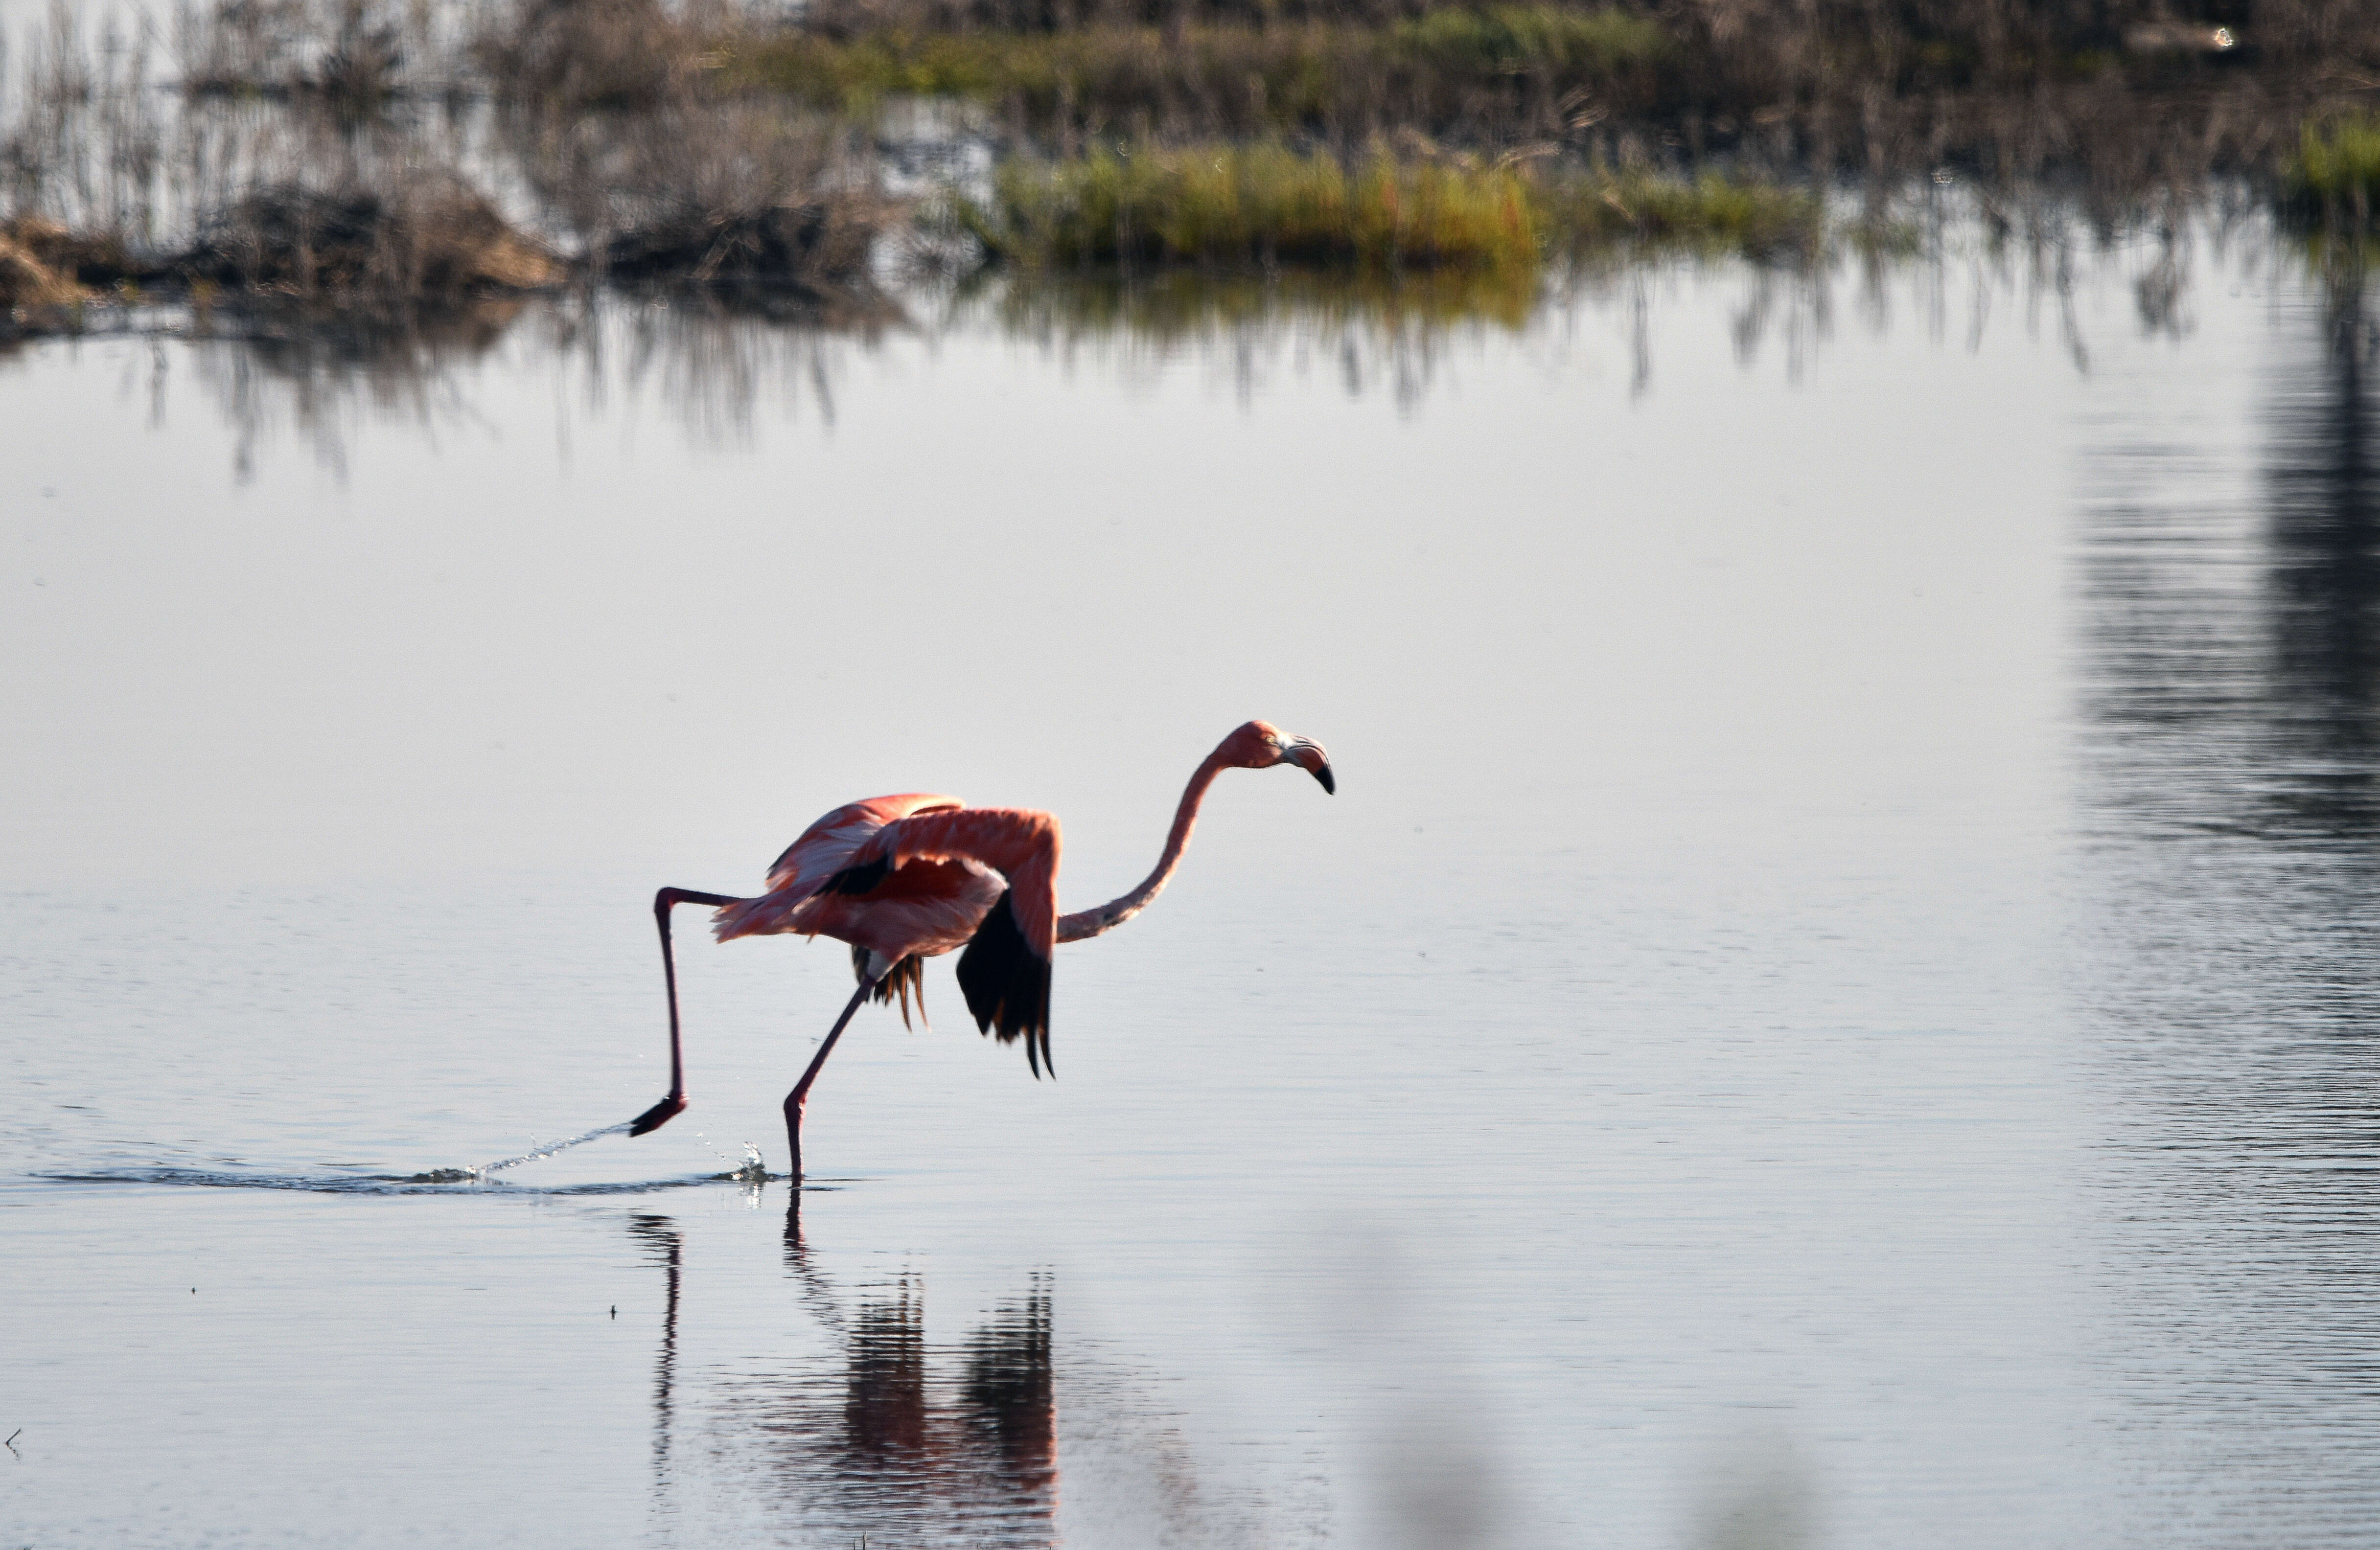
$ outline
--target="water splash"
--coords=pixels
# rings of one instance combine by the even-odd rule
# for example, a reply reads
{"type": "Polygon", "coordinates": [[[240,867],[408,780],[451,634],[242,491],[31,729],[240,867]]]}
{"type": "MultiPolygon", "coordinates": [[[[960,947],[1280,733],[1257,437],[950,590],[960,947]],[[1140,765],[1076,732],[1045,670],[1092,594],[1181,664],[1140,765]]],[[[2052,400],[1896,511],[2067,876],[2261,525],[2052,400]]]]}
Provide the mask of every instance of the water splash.
{"type": "Polygon", "coordinates": [[[481,1179],[504,1169],[550,1157],[561,1152],[607,1135],[626,1132],[635,1121],[622,1121],[567,1140],[541,1145],[528,1153],[460,1171],[469,1179],[481,1179]]]}
{"type": "MultiPolygon", "coordinates": [[[[235,1168],[219,1170],[152,1166],[38,1174],[56,1182],[162,1184],[369,1193],[453,1193],[455,1186],[502,1186],[508,1192],[521,1187],[492,1176],[609,1135],[629,1132],[634,1121],[624,1121],[557,1142],[539,1144],[524,1154],[477,1166],[438,1168],[410,1174],[342,1173],[330,1175],[261,1172],[235,1168]]],[[[732,1165],[726,1171],[655,1180],[533,1187],[531,1193],[628,1193],[725,1181],[740,1182],[754,1192],[772,1180],[759,1145],[747,1142],[740,1161],[721,1157],[732,1165]]]]}
{"type": "Polygon", "coordinates": [[[487,1193],[504,1196],[581,1196],[632,1195],[717,1185],[730,1176],[708,1173],[632,1181],[579,1182],[563,1185],[523,1185],[483,1180],[472,1169],[449,1169],[411,1175],[386,1174],[357,1175],[198,1169],[164,1167],[127,1167],[81,1171],[42,1173],[35,1177],[61,1184],[205,1187],[335,1194],[409,1195],[472,1193],[488,1185],[487,1193]]]}

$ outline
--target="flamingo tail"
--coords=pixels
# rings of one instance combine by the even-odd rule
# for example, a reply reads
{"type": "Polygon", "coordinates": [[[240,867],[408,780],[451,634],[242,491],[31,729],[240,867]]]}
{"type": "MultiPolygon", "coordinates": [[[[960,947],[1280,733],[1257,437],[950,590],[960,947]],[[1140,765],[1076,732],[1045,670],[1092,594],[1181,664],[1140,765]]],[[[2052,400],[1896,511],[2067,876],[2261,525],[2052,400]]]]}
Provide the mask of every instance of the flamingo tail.
{"type": "MultiPolygon", "coordinates": [[[[912,952],[897,962],[874,987],[871,999],[879,1004],[891,1004],[897,993],[905,1028],[911,1028],[910,1005],[914,995],[918,1021],[930,1032],[930,1022],[925,1011],[923,994],[923,961],[920,955],[912,952]]],[[[867,970],[870,954],[868,949],[854,945],[851,951],[856,979],[867,984],[867,970]]]]}

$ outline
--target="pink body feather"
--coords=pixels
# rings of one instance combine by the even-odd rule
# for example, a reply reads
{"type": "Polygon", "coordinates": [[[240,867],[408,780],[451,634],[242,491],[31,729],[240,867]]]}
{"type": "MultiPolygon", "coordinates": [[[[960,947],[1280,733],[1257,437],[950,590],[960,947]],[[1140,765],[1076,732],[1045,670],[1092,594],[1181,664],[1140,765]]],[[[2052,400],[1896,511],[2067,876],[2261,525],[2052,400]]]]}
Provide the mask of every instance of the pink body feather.
{"type": "Polygon", "coordinates": [[[866,896],[819,891],[829,879],[864,859],[858,853],[890,827],[910,821],[913,816],[967,812],[955,797],[931,793],[904,793],[847,804],[817,819],[771,866],[766,893],[719,909],[712,922],[717,940],[773,934],[824,935],[880,954],[890,963],[909,955],[936,956],[965,945],[1002,890],[1003,880],[994,868],[963,855],[937,859],[937,865],[897,867],[866,896]]]}

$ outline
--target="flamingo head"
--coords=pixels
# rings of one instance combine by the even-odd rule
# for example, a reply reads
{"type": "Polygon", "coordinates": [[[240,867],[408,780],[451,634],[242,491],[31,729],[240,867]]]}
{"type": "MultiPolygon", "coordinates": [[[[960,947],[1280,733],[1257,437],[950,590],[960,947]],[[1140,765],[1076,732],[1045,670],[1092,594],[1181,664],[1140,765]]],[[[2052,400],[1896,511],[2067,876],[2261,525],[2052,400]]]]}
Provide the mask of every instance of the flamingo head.
{"type": "Polygon", "coordinates": [[[1217,760],[1225,766],[1257,769],[1291,764],[1312,774],[1327,792],[1335,794],[1335,779],[1325,749],[1314,741],[1292,735],[1262,721],[1250,721],[1232,733],[1216,750],[1217,760]]]}

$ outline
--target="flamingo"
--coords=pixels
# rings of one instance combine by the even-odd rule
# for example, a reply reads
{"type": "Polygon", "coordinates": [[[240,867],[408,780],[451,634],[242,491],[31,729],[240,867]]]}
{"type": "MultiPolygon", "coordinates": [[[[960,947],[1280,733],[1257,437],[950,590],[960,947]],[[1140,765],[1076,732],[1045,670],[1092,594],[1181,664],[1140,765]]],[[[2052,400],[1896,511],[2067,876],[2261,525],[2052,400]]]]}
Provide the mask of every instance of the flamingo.
{"type": "Polygon", "coordinates": [[[1156,866],[1134,890],[1098,907],[1060,917],[1054,892],[1062,845],[1057,817],[1035,809],[969,808],[953,796],[907,793],[849,803],[819,818],[771,866],[764,893],[747,899],[665,887],[654,898],[668,1001],[672,1080],[667,1096],[631,1123],[632,1136],[654,1131],[687,1108],[670,914],[679,903],[711,906],[716,940],[767,935],[828,936],[849,944],[858,986],[783,1104],[794,1181],[802,1179],[801,1125],[809,1089],[847,1024],[866,1000],[887,1003],[897,994],[905,1026],[913,994],[923,1012],[923,960],[962,948],[957,977],[979,1031],[1005,1044],[1023,1038],[1033,1076],[1054,1075],[1049,1035],[1049,997],[1053,947],[1102,935],[1141,912],[1160,892],[1180,863],[1208,787],[1223,769],[1294,765],[1335,795],[1335,779],[1323,746],[1254,720],[1229,733],[1193,771],[1156,866]]]}

